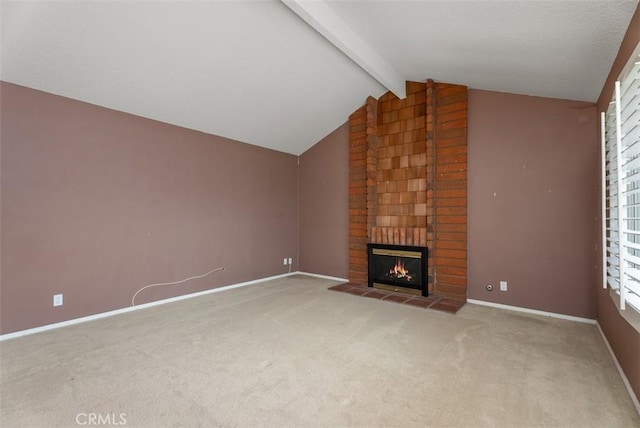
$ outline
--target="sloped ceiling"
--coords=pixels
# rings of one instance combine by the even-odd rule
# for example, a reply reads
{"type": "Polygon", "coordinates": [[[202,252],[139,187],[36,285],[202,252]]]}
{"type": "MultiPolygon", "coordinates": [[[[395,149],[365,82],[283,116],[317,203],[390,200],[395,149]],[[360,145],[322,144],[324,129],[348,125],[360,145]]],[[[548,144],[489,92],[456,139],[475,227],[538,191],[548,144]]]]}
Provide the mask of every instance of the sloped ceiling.
{"type": "Polygon", "coordinates": [[[288,1],[131,1],[127,2],[97,1],[2,1],[0,13],[2,27],[0,74],[2,80],[153,119],[297,155],[302,153],[338,126],[370,95],[377,97],[389,89],[401,95],[397,82],[430,78],[475,88],[595,102],[639,0],[567,1],[355,1],[326,2],[288,1]]]}

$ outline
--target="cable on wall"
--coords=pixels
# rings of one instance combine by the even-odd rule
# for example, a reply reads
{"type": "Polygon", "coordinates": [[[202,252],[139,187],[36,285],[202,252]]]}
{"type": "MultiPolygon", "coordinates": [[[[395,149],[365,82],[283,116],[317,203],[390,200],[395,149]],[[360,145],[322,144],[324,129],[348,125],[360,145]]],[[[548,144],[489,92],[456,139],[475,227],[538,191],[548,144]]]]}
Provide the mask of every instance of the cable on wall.
{"type": "Polygon", "coordinates": [[[171,285],[183,283],[190,280],[202,278],[214,272],[224,270],[224,267],[219,267],[208,272],[204,274],[187,278],[182,280],[172,282],[160,283],[156,283],[147,285],[138,290],[133,296],[131,302],[131,306],[135,306],[134,302],[137,295],[145,289],[163,285],[171,285]]]}

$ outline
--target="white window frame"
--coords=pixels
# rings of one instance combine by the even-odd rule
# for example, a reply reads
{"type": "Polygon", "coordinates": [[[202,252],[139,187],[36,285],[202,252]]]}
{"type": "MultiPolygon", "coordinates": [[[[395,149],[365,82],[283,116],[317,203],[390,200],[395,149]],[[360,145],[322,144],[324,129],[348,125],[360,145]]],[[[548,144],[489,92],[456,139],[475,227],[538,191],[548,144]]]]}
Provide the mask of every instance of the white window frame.
{"type": "Polygon", "coordinates": [[[639,44],[615,84],[614,96],[606,112],[601,112],[602,195],[603,288],[611,288],[618,296],[619,308],[622,312],[629,307],[640,313],[640,46],[639,44]]]}

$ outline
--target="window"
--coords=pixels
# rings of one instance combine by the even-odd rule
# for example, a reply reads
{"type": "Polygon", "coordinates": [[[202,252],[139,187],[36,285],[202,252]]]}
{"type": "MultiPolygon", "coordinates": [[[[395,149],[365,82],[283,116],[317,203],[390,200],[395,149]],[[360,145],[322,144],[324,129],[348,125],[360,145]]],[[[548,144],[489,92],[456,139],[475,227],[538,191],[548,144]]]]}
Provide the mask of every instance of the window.
{"type": "Polygon", "coordinates": [[[606,113],[602,113],[601,121],[602,137],[602,155],[603,223],[603,288],[609,287],[619,295],[619,304],[621,311],[630,306],[640,313],[640,46],[638,46],[630,62],[616,82],[614,95],[606,113]]]}

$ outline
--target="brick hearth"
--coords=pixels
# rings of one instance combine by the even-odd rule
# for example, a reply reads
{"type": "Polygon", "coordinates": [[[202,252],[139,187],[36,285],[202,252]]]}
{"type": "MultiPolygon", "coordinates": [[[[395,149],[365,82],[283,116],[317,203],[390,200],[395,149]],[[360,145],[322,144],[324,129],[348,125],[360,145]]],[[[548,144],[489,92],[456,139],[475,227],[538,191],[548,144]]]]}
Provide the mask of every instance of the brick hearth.
{"type": "Polygon", "coordinates": [[[329,290],[342,292],[358,296],[373,298],[390,302],[408,305],[421,308],[438,310],[451,313],[455,313],[466,303],[459,299],[450,299],[433,295],[426,297],[410,295],[372,288],[362,285],[354,285],[349,283],[330,287],[329,290]]]}

